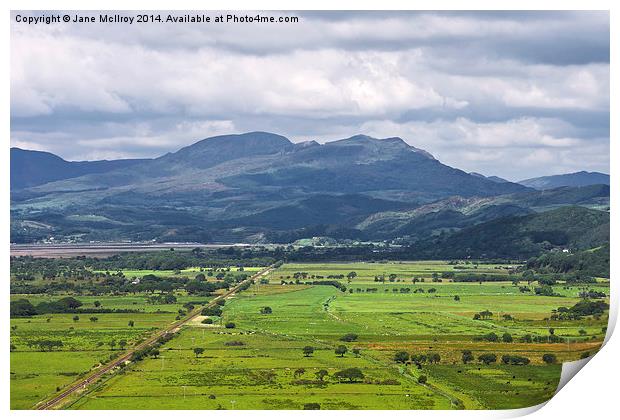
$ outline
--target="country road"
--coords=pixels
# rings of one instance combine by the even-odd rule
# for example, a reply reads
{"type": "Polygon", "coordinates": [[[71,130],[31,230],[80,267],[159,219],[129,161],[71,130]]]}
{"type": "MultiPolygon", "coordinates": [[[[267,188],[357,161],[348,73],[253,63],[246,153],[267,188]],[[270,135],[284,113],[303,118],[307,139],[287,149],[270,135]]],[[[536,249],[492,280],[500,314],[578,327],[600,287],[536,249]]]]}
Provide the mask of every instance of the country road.
{"type": "Polygon", "coordinates": [[[200,315],[202,309],[215,306],[217,300],[231,296],[242,288],[245,284],[250,283],[259,277],[269,273],[275,267],[271,266],[258,272],[240,283],[222,295],[214,299],[207,304],[193,310],[184,318],[171,324],[167,327],[159,331],[143,342],[129,350],[119,357],[108,363],[86,377],[77,381],[59,394],[45,401],[39,402],[34,408],[37,410],[43,410],[52,409],[58,406],[74,393],[85,388],[107,373],[131,359],[134,353],[155,343],[161,337],[178,329],[200,315]]]}

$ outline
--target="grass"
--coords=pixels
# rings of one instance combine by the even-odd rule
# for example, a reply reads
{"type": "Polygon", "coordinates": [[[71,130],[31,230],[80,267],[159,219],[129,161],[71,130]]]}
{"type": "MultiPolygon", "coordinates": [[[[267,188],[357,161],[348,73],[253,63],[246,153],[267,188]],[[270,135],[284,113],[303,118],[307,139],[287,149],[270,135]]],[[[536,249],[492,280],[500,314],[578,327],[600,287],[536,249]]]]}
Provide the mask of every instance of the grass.
{"type": "Polygon", "coordinates": [[[46,397],[67,385],[97,366],[111,358],[121,350],[118,343],[122,340],[126,340],[129,346],[138,342],[150,335],[154,330],[174,320],[176,314],[172,313],[159,314],[154,313],[130,314],[96,314],[98,322],[91,322],[88,314],[79,314],[80,320],[76,322],[72,320],[74,314],[58,314],[37,316],[30,318],[11,319],[11,335],[11,344],[16,347],[11,353],[11,409],[28,409],[46,397]],[[42,352],[36,347],[29,346],[30,342],[38,340],[62,340],[63,346],[60,350],[42,352]],[[128,326],[130,320],[134,321],[134,327],[128,326]],[[117,342],[114,348],[109,344],[113,341],[117,342]]]}
{"type": "MultiPolygon", "coordinates": [[[[72,403],[71,409],[301,409],[307,403],[319,403],[322,409],[494,409],[526,407],[541,403],[552,397],[560,377],[561,364],[545,365],[541,355],[553,352],[559,361],[576,360],[585,352],[596,353],[602,342],[607,320],[548,321],[553,309],[578,303],[579,287],[554,286],[554,290],[562,296],[537,296],[532,293],[521,293],[511,282],[475,283],[430,282],[433,273],[455,270],[445,262],[400,263],[286,264],[266,277],[271,284],[257,284],[227,300],[222,317],[215,317],[212,325],[201,324],[201,318],[185,326],[175,338],[160,348],[160,356],[129,365],[122,373],[109,378],[72,403]],[[343,292],[334,287],[302,284],[280,284],[282,280],[290,282],[295,272],[323,275],[346,274],[354,270],[359,275],[350,282],[339,280],[354,292],[343,292]],[[462,350],[472,350],[476,359],[481,353],[516,354],[530,358],[529,366],[462,364],[462,350]],[[401,349],[415,354],[440,353],[440,364],[406,365],[394,363],[393,355],[401,349]],[[551,327],[556,335],[571,339],[569,343],[525,343],[519,340],[527,334],[547,336],[551,327]],[[337,371],[352,367],[361,369],[365,379],[355,383],[341,382],[333,376],[337,371]],[[512,335],[513,343],[476,341],[475,337],[492,332],[512,335]],[[373,281],[375,275],[395,273],[400,281],[382,283],[373,281]],[[473,320],[473,314],[489,309],[494,315],[488,320],[473,320]],[[336,355],[333,350],[344,343],[349,349],[343,358],[336,355]],[[356,342],[344,342],[339,339],[346,333],[358,334],[356,342]],[[307,345],[316,349],[311,357],[304,357],[302,350],[307,345]],[[317,379],[316,373],[323,368],[329,373],[323,382],[317,379]],[[423,277],[427,281],[413,285],[411,277],[423,277]],[[202,347],[206,351],[197,358],[192,349],[202,347]],[[421,375],[428,376],[427,384],[417,383],[421,375]],[[235,322],[236,329],[223,328],[227,322],[235,322]],[[260,313],[265,306],[272,308],[272,314],[260,313]],[[365,292],[366,288],[378,288],[376,293],[365,292]],[[400,288],[411,288],[410,293],[400,293],[400,288]],[[424,292],[411,292],[420,287],[424,292]]],[[[107,357],[114,351],[97,343],[121,336],[134,343],[154,328],[172,320],[180,305],[197,298],[180,295],[175,305],[149,305],[146,295],[124,296],[78,297],[90,308],[98,299],[103,307],[140,309],[140,314],[100,314],[98,323],[89,323],[85,315],[75,324],[69,315],[54,315],[48,324],[45,317],[11,320],[18,328],[10,334],[18,350],[11,353],[11,407],[23,408],[95,365],[99,359],[107,357]],[[63,350],[46,353],[55,359],[48,372],[28,363],[42,353],[27,349],[27,340],[37,337],[63,337],[63,350]],[[68,358],[79,354],[80,363],[71,364],[68,358]],[[136,320],[134,329],[126,327],[129,318],[136,320]]],[[[502,276],[510,269],[487,263],[467,270],[502,276]]],[[[608,292],[608,281],[589,287],[608,292]]]]}

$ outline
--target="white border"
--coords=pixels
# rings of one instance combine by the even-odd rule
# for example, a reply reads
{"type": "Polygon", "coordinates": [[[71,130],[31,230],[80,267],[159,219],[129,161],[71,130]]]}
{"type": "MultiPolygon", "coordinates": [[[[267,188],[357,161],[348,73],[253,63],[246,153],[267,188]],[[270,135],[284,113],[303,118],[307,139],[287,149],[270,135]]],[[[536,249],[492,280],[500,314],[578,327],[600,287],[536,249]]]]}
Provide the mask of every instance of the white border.
{"type": "MultiPolygon", "coordinates": [[[[375,419],[384,415],[394,419],[416,418],[427,419],[463,418],[468,419],[516,417],[534,411],[530,418],[609,418],[617,409],[617,382],[620,378],[620,364],[615,354],[620,354],[620,345],[617,338],[611,335],[614,325],[610,325],[605,347],[547,404],[529,409],[508,411],[349,411],[345,412],[233,411],[204,412],[200,411],[152,411],[137,413],[130,411],[105,412],[101,411],[77,412],[68,411],[39,413],[30,411],[10,411],[9,416],[16,418],[60,418],[83,419],[85,413],[91,420],[106,419],[111,415],[118,419],[146,416],[154,420],[165,419],[177,415],[187,419],[202,419],[206,416],[216,416],[221,419],[249,418],[270,420],[293,417],[302,418],[375,419]]],[[[322,0],[308,1],[265,0],[257,2],[237,0],[201,2],[196,0],[176,0],[172,2],[155,4],[151,1],[94,0],[88,2],[72,0],[45,1],[27,0],[19,1],[10,0],[3,2],[2,36],[3,78],[1,117],[7,143],[10,137],[9,91],[10,85],[10,36],[9,32],[10,10],[42,10],[46,9],[83,10],[263,10],[338,10],[342,9],[363,10],[600,10],[611,10],[611,69],[618,69],[618,54],[613,50],[618,47],[618,2],[602,0],[577,1],[573,0],[506,0],[502,1],[478,0],[461,1],[455,0],[415,1],[384,0],[375,2],[364,0],[347,3],[322,0]]],[[[1,400],[3,413],[9,413],[9,330],[8,325],[9,263],[9,149],[7,144],[0,152],[0,159],[4,183],[0,206],[5,212],[5,222],[1,224],[3,258],[1,263],[5,290],[0,316],[4,320],[2,332],[4,346],[0,372],[2,393],[1,400]]],[[[619,293],[613,279],[611,290],[612,314],[610,324],[616,321],[619,293]]],[[[611,141],[611,178],[617,180],[618,146],[611,141]]],[[[612,240],[611,255],[617,255],[618,223],[612,218],[612,240]]],[[[619,205],[614,183],[612,184],[612,216],[619,205]]],[[[611,115],[618,115],[617,96],[611,96],[611,115]]],[[[617,85],[617,71],[611,70],[611,92],[617,85]]],[[[611,119],[611,138],[617,138],[617,122],[611,119]]],[[[611,263],[612,277],[618,272],[618,264],[612,259],[611,263]]]]}

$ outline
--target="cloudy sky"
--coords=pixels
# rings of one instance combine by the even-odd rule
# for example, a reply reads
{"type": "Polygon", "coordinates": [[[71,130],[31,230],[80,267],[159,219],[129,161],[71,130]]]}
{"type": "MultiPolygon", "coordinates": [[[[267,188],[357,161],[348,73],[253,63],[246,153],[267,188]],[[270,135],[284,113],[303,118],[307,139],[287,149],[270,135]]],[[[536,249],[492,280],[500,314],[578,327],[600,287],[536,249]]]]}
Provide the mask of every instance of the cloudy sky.
{"type": "Polygon", "coordinates": [[[609,15],[605,12],[385,13],[336,12],[286,13],[299,17],[299,24],[71,24],[29,25],[15,22],[14,11],[11,36],[11,146],[50,151],[70,160],[108,159],[158,156],[213,135],[261,130],[280,133],[295,142],[313,139],[324,142],[362,133],[378,137],[400,136],[410,144],[429,151],[442,162],[466,170],[501,176],[512,180],[580,170],[609,171],[609,15]]]}

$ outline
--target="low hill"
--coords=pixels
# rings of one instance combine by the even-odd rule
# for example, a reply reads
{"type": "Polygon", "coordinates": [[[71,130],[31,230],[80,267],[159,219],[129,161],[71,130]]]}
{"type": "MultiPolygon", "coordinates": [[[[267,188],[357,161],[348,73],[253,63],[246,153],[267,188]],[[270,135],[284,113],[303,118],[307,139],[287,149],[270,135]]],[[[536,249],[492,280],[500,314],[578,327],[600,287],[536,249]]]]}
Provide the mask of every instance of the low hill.
{"type": "Polygon", "coordinates": [[[448,234],[418,242],[414,245],[415,253],[421,257],[444,258],[526,258],[539,255],[543,252],[553,249],[585,250],[609,243],[610,232],[609,227],[609,213],[576,206],[568,206],[557,209],[529,215],[496,219],[467,228],[453,234],[448,234]]]}
{"type": "Polygon", "coordinates": [[[550,210],[568,205],[575,205],[602,210],[609,209],[609,185],[595,185],[584,187],[562,187],[554,190],[530,191],[491,197],[474,197],[466,198],[457,196],[422,205],[410,210],[377,212],[356,225],[356,229],[362,232],[365,237],[373,239],[404,238],[408,241],[415,240],[445,232],[451,232],[502,217],[519,216],[550,210]]]}
{"type": "Polygon", "coordinates": [[[606,174],[598,172],[591,172],[581,171],[579,172],[533,178],[520,181],[518,183],[522,185],[540,190],[550,189],[567,186],[570,187],[576,187],[600,184],[606,185],[610,185],[610,177],[606,174]]]}
{"type": "Polygon", "coordinates": [[[73,162],[67,161],[52,153],[14,148],[10,149],[10,187],[12,191],[25,188],[32,187],[56,181],[79,177],[84,175],[102,173],[130,167],[148,161],[144,159],[105,160],[73,162]]]}

